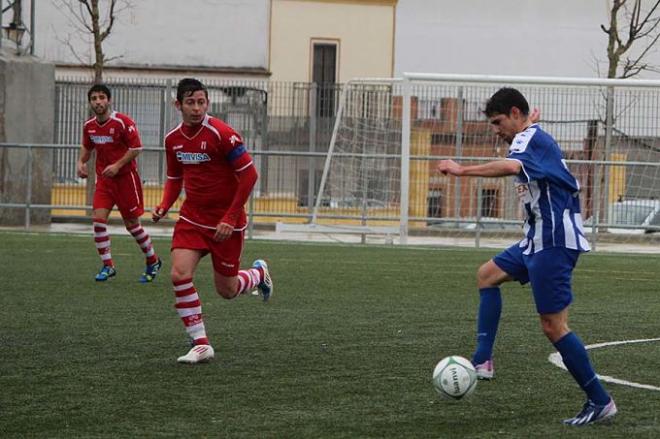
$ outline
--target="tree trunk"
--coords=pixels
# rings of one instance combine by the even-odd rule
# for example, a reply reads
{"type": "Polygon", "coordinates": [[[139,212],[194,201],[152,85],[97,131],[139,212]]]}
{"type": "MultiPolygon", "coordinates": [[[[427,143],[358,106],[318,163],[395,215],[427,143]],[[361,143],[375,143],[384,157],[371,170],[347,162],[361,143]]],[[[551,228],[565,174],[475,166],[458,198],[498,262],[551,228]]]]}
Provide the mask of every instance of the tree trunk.
{"type": "Polygon", "coordinates": [[[621,6],[619,0],[614,0],[610,13],[610,19],[608,37],[607,56],[608,54],[608,67],[607,78],[617,78],[617,70],[620,59],[616,46],[618,34],[618,11],[621,6]]]}
{"type": "Polygon", "coordinates": [[[95,61],[93,65],[94,73],[94,83],[103,83],[104,56],[102,46],[102,42],[100,24],[99,4],[99,0],[91,0],[91,17],[93,33],[95,61]]]}

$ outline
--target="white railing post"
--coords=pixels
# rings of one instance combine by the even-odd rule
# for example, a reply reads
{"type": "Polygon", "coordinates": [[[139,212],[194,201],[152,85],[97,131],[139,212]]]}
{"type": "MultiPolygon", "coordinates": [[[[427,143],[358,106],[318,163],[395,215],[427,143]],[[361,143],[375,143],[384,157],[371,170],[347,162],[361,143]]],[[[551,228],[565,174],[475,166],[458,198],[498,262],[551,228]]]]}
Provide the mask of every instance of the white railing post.
{"type": "Polygon", "coordinates": [[[335,117],[335,121],[330,143],[325,162],[319,187],[317,198],[314,206],[310,223],[316,223],[319,210],[321,205],[323,192],[325,187],[336,142],[341,119],[346,101],[346,96],[351,85],[350,81],[345,84],[341,94],[337,112],[335,117]]]}
{"type": "Polygon", "coordinates": [[[26,186],[26,195],[25,218],[25,229],[29,230],[31,226],[31,209],[32,187],[32,164],[33,160],[32,153],[32,146],[28,144],[27,153],[27,166],[26,179],[27,177],[26,186]]]}
{"type": "Polygon", "coordinates": [[[410,152],[411,130],[411,82],[409,78],[404,78],[402,85],[403,96],[402,119],[401,158],[400,199],[400,244],[404,245],[407,244],[408,232],[409,204],[410,152]]]}

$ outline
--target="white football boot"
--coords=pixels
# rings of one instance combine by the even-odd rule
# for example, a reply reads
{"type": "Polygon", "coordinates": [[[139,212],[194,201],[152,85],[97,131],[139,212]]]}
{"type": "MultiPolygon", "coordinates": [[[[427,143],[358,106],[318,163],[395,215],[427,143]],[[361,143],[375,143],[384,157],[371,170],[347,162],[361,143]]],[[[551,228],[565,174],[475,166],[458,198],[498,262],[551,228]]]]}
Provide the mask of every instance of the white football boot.
{"type": "Polygon", "coordinates": [[[479,364],[474,365],[478,380],[490,380],[494,379],[494,369],[493,360],[491,359],[479,364]]]}
{"type": "Polygon", "coordinates": [[[181,363],[192,364],[202,363],[207,362],[214,358],[214,350],[212,346],[208,345],[197,345],[193,346],[187,354],[178,358],[177,362],[181,363]]]}

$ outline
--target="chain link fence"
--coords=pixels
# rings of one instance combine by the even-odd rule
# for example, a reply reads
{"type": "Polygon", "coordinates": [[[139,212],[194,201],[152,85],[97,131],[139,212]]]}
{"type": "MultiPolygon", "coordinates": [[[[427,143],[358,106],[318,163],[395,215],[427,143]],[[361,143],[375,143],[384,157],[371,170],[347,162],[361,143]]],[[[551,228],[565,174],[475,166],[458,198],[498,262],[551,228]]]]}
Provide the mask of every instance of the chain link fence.
{"type": "MultiPolygon", "coordinates": [[[[511,80],[476,81],[468,77],[449,79],[435,76],[396,81],[363,82],[328,86],[306,83],[281,83],[265,81],[209,81],[210,113],[224,120],[241,133],[254,158],[261,177],[248,206],[253,224],[306,223],[315,216],[325,224],[400,225],[402,200],[408,203],[406,226],[411,234],[466,236],[478,240],[485,236],[506,237],[519,234],[522,217],[511,183],[505,179],[457,179],[436,174],[432,169],[441,157],[477,163],[505,156],[508,148],[493,136],[481,112],[488,96],[511,80]],[[324,170],[343,155],[351,164],[327,176],[339,180],[321,189],[324,170]],[[402,154],[402,133],[409,133],[409,158],[402,154]],[[406,132],[403,114],[410,114],[406,132]],[[328,157],[330,145],[340,146],[328,157]]],[[[660,225],[660,83],[645,82],[591,83],[534,82],[528,78],[514,84],[542,114],[541,125],[559,141],[569,166],[582,185],[583,213],[592,242],[604,239],[656,241],[660,225]]],[[[80,78],[60,78],[56,85],[55,145],[0,145],[0,161],[17,163],[24,181],[14,181],[3,188],[0,208],[13,214],[14,222],[26,224],[88,215],[91,208],[90,184],[75,175],[83,122],[90,117],[87,101],[88,82],[80,78]]],[[[180,122],[174,105],[176,80],[141,81],[110,81],[114,109],[135,119],[145,148],[138,161],[145,189],[145,207],[155,206],[160,199],[165,169],[163,137],[180,122]]]]}

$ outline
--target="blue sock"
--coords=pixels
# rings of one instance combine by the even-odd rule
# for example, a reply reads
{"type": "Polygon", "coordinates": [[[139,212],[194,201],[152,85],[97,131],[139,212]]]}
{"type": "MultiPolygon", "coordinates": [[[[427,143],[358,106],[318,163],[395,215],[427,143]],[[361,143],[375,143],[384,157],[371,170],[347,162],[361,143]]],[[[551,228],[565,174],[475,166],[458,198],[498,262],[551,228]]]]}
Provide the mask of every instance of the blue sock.
{"type": "Polygon", "coordinates": [[[566,367],[580,387],[584,390],[590,400],[598,405],[604,405],[610,402],[610,397],[597,377],[591,363],[583,343],[579,337],[571,331],[554,344],[555,347],[561,355],[564,363],[566,367]]]}
{"type": "Polygon", "coordinates": [[[499,287],[480,288],[480,300],[477,323],[477,346],[472,361],[474,365],[479,364],[491,359],[496,335],[502,308],[502,302],[501,293],[499,287]]]}

